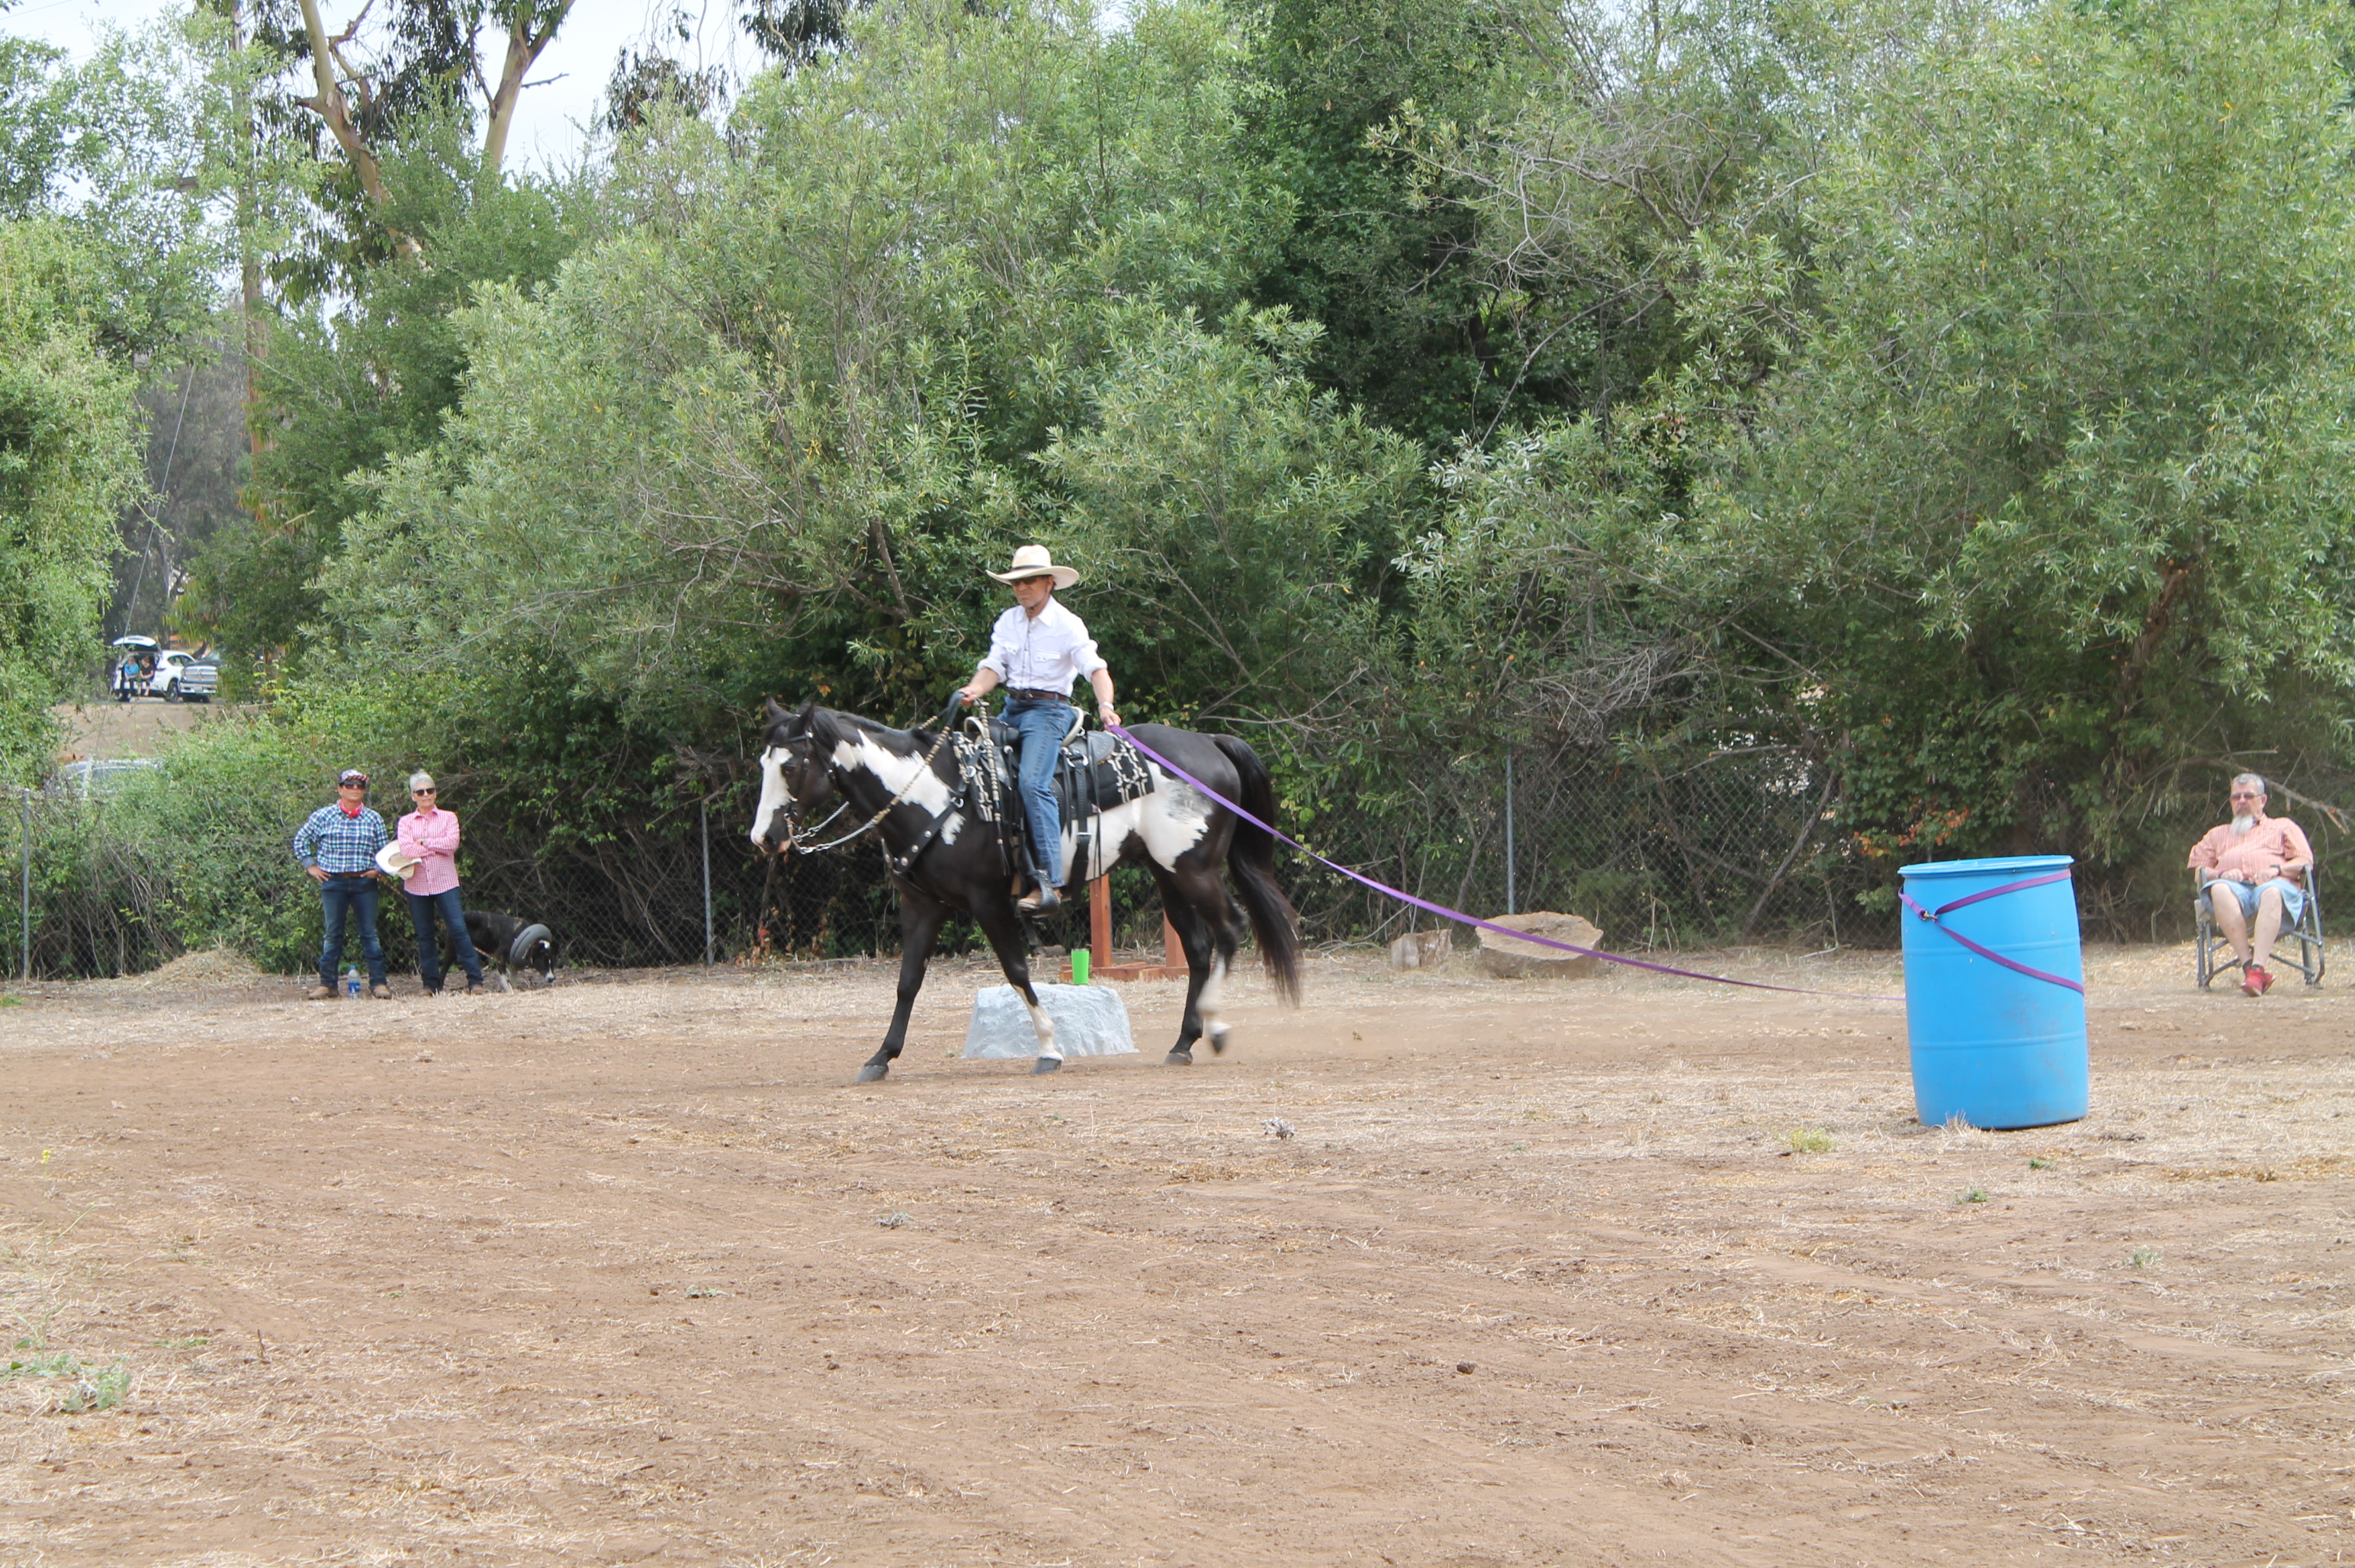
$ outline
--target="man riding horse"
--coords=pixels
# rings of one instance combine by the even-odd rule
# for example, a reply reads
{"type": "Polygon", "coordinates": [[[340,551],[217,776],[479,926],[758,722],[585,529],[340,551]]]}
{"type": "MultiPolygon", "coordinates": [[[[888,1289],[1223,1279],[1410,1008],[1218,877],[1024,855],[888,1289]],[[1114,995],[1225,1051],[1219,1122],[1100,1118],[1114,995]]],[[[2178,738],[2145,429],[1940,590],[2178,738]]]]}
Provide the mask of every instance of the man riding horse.
{"type": "Polygon", "coordinates": [[[1027,817],[1035,888],[1019,901],[1027,912],[1044,912],[1058,909],[1064,869],[1061,863],[1061,821],[1054,784],[1058,751],[1071,724],[1071,686],[1076,677],[1087,677],[1098,699],[1098,715],[1107,726],[1119,723],[1109,669],[1082,621],[1055,600],[1055,591],[1072,587],[1080,579],[1076,570],[1053,563],[1046,547],[1028,545],[1016,549],[1008,571],[986,574],[1010,586],[1018,602],[994,623],[990,649],[960,695],[975,702],[1003,683],[1009,690],[1002,719],[1020,734],[1018,785],[1027,817]]]}
{"type": "MultiPolygon", "coordinates": [[[[1004,684],[1013,688],[1006,716],[1024,735],[1018,772],[1038,888],[1025,905],[1054,909],[1065,867],[1060,807],[1050,788],[1062,738],[1071,727],[1070,685],[1079,674],[1091,677],[1106,724],[1117,724],[1111,676],[1082,622],[1053,602],[1053,591],[1078,579],[1038,546],[1018,549],[1009,571],[990,575],[1013,586],[1018,604],[997,621],[989,655],[935,725],[903,731],[806,702],[797,712],[770,700],[762,726],[759,798],[750,838],[765,851],[780,835],[794,854],[816,854],[875,834],[899,901],[902,940],[898,999],[884,1040],[858,1073],[860,1083],[884,1080],[902,1051],[929,956],[952,913],[970,915],[989,942],[1008,983],[1028,1008],[1041,1041],[1037,1073],[1062,1066],[1053,1025],[1030,978],[1028,945],[1008,879],[1011,802],[999,802],[1001,772],[983,734],[967,748],[952,727],[956,708],[1004,684]],[[832,795],[866,820],[830,843],[805,842],[804,815],[832,795]]],[[[1132,751],[1083,785],[1092,822],[1074,875],[1104,876],[1117,864],[1139,865],[1151,878],[1186,955],[1189,981],[1169,1064],[1191,1063],[1193,1045],[1207,1037],[1214,1052],[1225,1047],[1224,989],[1247,924],[1279,997],[1297,1001],[1301,952],[1295,913],[1273,877],[1277,798],[1269,769],[1243,739],[1140,723],[1130,739],[1153,750],[1151,764],[1132,751]]]]}

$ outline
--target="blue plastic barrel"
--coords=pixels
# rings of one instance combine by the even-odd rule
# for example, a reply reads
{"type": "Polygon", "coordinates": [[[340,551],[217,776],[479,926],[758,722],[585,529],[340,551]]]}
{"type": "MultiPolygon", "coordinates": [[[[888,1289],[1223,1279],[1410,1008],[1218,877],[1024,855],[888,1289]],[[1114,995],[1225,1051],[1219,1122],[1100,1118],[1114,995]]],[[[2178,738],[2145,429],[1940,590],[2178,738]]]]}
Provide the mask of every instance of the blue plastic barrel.
{"type": "Polygon", "coordinates": [[[1917,1115],[1923,1125],[1942,1125],[1958,1115],[1974,1127],[2009,1130],[2071,1122],[2085,1116],[2089,1100],[2089,1060],[2085,1008],[2082,991],[2007,967],[1955,939],[1958,935],[2014,964],[2083,986],[2083,959],[2073,886],[2065,874],[2071,856],[2039,856],[1919,864],[1901,868],[1906,892],[1915,905],[1934,913],[1972,895],[2060,870],[2061,880],[1980,900],[1929,921],[1901,904],[1908,1031],[1917,1115]]]}

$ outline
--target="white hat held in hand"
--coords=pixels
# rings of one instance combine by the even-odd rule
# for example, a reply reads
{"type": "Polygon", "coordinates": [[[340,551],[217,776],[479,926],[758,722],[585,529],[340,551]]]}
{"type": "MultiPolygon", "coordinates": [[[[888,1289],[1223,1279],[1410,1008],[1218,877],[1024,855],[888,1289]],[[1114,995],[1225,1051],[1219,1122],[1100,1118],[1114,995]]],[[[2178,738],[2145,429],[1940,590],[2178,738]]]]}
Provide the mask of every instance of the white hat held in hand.
{"type": "Polygon", "coordinates": [[[421,859],[408,856],[401,851],[399,842],[387,843],[377,853],[375,859],[377,866],[387,874],[404,881],[410,880],[421,863],[421,859]]]}
{"type": "Polygon", "coordinates": [[[1016,549],[1008,571],[986,573],[997,581],[1008,583],[1040,576],[1051,576],[1058,590],[1065,590],[1073,586],[1081,577],[1075,569],[1053,563],[1048,548],[1037,545],[1026,545],[1016,549]]]}

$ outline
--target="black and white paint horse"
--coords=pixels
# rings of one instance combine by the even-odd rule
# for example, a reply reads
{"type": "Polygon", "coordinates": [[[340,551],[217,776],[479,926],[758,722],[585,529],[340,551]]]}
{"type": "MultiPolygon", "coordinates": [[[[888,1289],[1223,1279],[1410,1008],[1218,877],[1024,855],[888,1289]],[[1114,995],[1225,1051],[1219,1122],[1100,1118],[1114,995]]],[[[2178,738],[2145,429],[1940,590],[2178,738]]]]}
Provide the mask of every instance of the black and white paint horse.
{"type": "MultiPolygon", "coordinates": [[[[937,731],[898,731],[857,716],[809,705],[794,713],[771,701],[761,758],[762,792],[751,838],[764,850],[782,827],[837,793],[861,816],[871,816],[897,798],[878,827],[900,897],[903,947],[896,1008],[884,1041],[858,1074],[860,1083],[882,1080],[902,1050],[910,1017],[939,932],[952,912],[970,913],[989,941],[1006,977],[1028,1007],[1040,1042],[1034,1072],[1055,1072],[1062,1063],[1053,1027],[1030,981],[1027,947],[997,825],[972,812],[963,791],[992,784],[961,781],[955,746],[943,746],[930,768],[937,731]]],[[[1268,971],[1285,1000],[1297,1001],[1300,951],[1293,910],[1273,880],[1272,836],[1154,766],[1151,792],[1090,817],[1093,837],[1086,866],[1078,865],[1076,823],[1063,825],[1063,859],[1070,891],[1118,863],[1141,862],[1154,878],[1188,961],[1189,981],[1183,1021],[1166,1064],[1190,1064],[1194,1042],[1207,1035],[1214,1053],[1225,1048],[1221,992],[1236,954],[1245,914],[1268,971]],[[1221,868],[1231,870],[1242,910],[1229,896],[1221,868]]],[[[1139,738],[1205,784],[1268,822],[1274,819],[1273,790],[1266,767],[1244,741],[1141,724],[1139,738]]]]}

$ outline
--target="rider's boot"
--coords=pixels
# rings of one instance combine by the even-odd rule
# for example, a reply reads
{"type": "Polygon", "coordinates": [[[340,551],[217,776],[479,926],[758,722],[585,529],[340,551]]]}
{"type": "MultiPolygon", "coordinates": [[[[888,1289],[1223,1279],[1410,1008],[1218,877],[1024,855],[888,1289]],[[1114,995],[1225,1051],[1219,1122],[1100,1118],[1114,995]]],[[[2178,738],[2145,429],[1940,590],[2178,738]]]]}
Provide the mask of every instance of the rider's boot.
{"type": "Polygon", "coordinates": [[[1052,913],[1060,907],[1061,901],[1058,890],[1047,873],[1034,864],[1032,869],[1033,889],[1018,901],[1018,908],[1028,914],[1052,913]]]}

